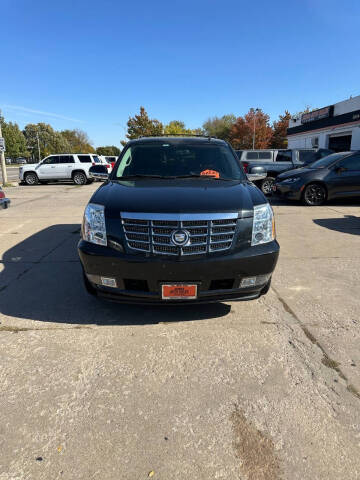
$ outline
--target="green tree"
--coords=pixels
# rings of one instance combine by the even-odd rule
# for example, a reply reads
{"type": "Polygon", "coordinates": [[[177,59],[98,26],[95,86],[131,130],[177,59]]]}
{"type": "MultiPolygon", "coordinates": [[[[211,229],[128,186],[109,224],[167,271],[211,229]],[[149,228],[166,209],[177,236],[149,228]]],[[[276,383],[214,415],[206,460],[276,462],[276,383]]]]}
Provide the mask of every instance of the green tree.
{"type": "Polygon", "coordinates": [[[48,155],[58,153],[71,153],[71,147],[69,143],[61,133],[56,131],[48,124],[42,123],[37,124],[29,124],[25,126],[23,133],[26,139],[27,145],[33,152],[33,157],[39,161],[48,155]],[[38,138],[41,152],[41,158],[39,158],[38,149],[38,138]]]}
{"type": "Polygon", "coordinates": [[[164,128],[164,133],[168,135],[173,135],[190,134],[193,132],[192,131],[188,129],[186,129],[185,124],[184,122],[177,120],[173,120],[168,123],[164,128]]]}
{"type": "Polygon", "coordinates": [[[23,134],[16,123],[8,122],[5,121],[4,117],[0,116],[0,121],[2,130],[2,134],[5,139],[6,151],[6,156],[12,158],[22,157],[26,157],[30,156],[27,150],[26,145],[26,140],[23,134]]]}
{"type": "Polygon", "coordinates": [[[150,119],[144,107],[140,106],[140,114],[130,117],[127,123],[127,132],[126,136],[129,140],[138,138],[141,136],[148,136],[161,135],[163,132],[163,126],[161,122],[155,119],[150,119]]]}
{"type": "Polygon", "coordinates": [[[270,145],[271,147],[276,149],[281,148],[287,148],[288,143],[287,140],[287,131],[291,115],[286,109],[283,115],[279,115],[279,119],[273,122],[273,132],[270,145]]]}
{"type": "Polygon", "coordinates": [[[221,117],[214,117],[210,118],[204,122],[203,127],[205,134],[214,137],[222,139],[229,142],[231,130],[237,119],[234,114],[228,114],[221,117]]]}
{"type": "Polygon", "coordinates": [[[61,131],[61,135],[63,136],[70,146],[70,153],[95,153],[92,143],[87,134],[87,133],[79,129],[75,129],[73,130],[65,130],[61,131]]]}
{"type": "Polygon", "coordinates": [[[114,146],[102,146],[96,148],[96,152],[98,155],[111,156],[119,156],[121,151],[120,150],[118,147],[114,146]]]}

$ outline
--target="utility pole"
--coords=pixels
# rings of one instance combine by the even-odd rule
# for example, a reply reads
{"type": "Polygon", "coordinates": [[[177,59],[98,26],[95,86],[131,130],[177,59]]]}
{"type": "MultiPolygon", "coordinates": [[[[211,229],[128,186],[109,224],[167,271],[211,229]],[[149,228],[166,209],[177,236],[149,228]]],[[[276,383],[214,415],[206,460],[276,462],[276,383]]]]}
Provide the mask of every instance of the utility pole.
{"type": "Polygon", "coordinates": [[[252,148],[254,151],[255,147],[255,140],[256,124],[256,118],[258,111],[259,113],[259,108],[256,108],[254,111],[254,118],[253,135],[253,141],[252,148]]]}
{"type": "MultiPolygon", "coordinates": [[[[0,156],[1,163],[2,177],[3,184],[4,186],[7,182],[7,174],[5,160],[5,156],[3,151],[1,149],[0,156]]],[[[0,124],[0,139],[2,136],[1,121],[0,124]]],[[[1,116],[1,109],[0,111],[0,118],[1,116]]]]}
{"type": "Polygon", "coordinates": [[[38,151],[39,159],[39,163],[41,160],[41,155],[40,151],[39,136],[37,131],[36,133],[37,137],[38,151]]]}

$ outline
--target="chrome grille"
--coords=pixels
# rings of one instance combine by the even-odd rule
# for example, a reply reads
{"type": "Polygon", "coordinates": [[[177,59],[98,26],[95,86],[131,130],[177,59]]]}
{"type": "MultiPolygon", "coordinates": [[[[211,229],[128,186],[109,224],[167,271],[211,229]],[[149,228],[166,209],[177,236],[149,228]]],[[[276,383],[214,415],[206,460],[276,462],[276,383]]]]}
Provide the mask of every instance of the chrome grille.
{"type": "Polygon", "coordinates": [[[236,228],[238,213],[208,214],[167,214],[145,213],[121,212],[121,219],[124,233],[128,248],[156,255],[196,255],[231,249],[236,228]],[[188,240],[184,245],[180,246],[174,244],[172,240],[172,234],[178,230],[182,230],[188,232],[188,240]]]}

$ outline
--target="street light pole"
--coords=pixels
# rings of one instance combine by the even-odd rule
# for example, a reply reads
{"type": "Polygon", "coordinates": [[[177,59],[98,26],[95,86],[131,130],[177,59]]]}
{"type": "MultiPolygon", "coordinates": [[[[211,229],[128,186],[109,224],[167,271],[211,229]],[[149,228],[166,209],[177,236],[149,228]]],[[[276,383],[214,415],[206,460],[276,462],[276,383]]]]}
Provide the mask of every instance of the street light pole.
{"type": "Polygon", "coordinates": [[[255,140],[256,124],[256,116],[259,111],[259,110],[257,107],[254,111],[254,117],[253,134],[253,141],[252,148],[254,151],[255,147],[255,140]]]}
{"type": "MultiPolygon", "coordinates": [[[[2,175],[2,182],[4,186],[7,182],[7,173],[5,160],[5,156],[3,151],[0,152],[0,156],[2,175]]],[[[0,124],[0,137],[2,137],[1,121],[0,124]]],[[[0,118],[1,116],[1,110],[0,112],[0,118]]]]}

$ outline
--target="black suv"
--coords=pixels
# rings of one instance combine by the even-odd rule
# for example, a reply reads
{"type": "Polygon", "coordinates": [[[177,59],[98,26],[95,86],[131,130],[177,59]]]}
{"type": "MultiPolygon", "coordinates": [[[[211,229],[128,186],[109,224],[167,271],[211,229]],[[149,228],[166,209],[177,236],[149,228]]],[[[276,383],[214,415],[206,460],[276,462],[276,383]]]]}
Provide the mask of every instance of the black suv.
{"type": "Polygon", "coordinates": [[[90,173],[94,178],[107,179],[93,195],[85,211],[78,251],[83,268],[85,285],[88,292],[113,300],[138,303],[156,303],[205,302],[254,299],[267,292],[279,253],[279,246],[276,240],[273,211],[266,198],[247,178],[232,148],[222,140],[204,137],[149,137],[130,141],[124,149],[109,177],[102,165],[91,167],[90,173]]]}

